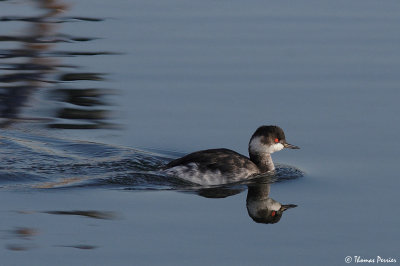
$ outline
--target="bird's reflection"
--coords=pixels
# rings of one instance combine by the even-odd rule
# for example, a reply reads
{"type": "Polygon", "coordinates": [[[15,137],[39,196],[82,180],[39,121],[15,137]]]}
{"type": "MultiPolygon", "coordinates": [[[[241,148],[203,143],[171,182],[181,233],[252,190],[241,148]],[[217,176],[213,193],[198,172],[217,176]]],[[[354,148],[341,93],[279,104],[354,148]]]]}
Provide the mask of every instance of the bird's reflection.
{"type": "MultiPolygon", "coordinates": [[[[247,184],[248,192],[247,191],[246,205],[248,214],[256,223],[273,224],[279,222],[284,212],[289,209],[296,207],[298,206],[294,204],[283,204],[269,197],[270,192],[271,182],[265,179],[262,181],[258,180],[251,183],[247,184]]],[[[201,196],[209,198],[223,198],[235,195],[240,193],[246,189],[246,187],[242,185],[236,186],[226,186],[211,188],[205,188],[197,190],[196,193],[201,196]]]]}
{"type": "Polygon", "coordinates": [[[293,204],[288,204],[284,205],[273,199],[269,197],[270,189],[271,184],[253,184],[248,186],[248,192],[246,200],[246,205],[249,216],[257,223],[263,223],[267,224],[279,222],[285,210],[296,207],[298,206],[293,204]]]}

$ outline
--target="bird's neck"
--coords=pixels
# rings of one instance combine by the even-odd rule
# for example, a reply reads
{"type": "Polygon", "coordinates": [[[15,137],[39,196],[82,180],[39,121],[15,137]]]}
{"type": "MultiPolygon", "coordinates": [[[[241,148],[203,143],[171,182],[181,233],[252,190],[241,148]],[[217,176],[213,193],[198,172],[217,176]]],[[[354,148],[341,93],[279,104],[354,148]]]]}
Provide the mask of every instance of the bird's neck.
{"type": "Polygon", "coordinates": [[[270,186],[270,184],[251,184],[253,185],[248,185],[248,191],[247,198],[247,202],[265,200],[269,198],[270,186]]]}
{"type": "Polygon", "coordinates": [[[273,161],[270,153],[250,153],[250,160],[254,163],[256,164],[260,171],[262,173],[274,170],[275,169],[273,161]]]}

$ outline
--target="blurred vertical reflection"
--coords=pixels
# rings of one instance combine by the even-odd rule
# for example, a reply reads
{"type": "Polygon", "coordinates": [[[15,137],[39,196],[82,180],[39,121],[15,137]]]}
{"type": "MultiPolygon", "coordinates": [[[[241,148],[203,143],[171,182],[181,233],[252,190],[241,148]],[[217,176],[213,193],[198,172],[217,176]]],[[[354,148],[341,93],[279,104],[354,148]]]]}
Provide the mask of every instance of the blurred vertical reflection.
{"type": "MultiPolygon", "coordinates": [[[[0,102],[0,127],[5,128],[16,122],[28,121],[41,122],[50,128],[81,129],[114,128],[116,124],[110,123],[110,114],[107,102],[103,99],[113,90],[95,87],[83,88],[79,84],[91,84],[86,81],[101,81],[105,80],[104,73],[78,72],[78,66],[68,65],[62,65],[61,59],[67,57],[76,57],[114,54],[102,51],[79,52],[59,51],[55,50],[55,44],[60,43],[71,43],[92,41],[96,38],[84,37],[78,37],[60,33],[57,30],[62,23],[72,23],[99,22],[103,19],[80,17],[68,17],[62,16],[69,9],[68,5],[59,0],[38,0],[25,2],[31,6],[32,2],[36,8],[33,13],[40,11],[40,15],[29,17],[7,16],[0,17],[0,23],[12,23],[23,22],[25,33],[21,35],[0,35],[0,44],[12,44],[12,48],[0,49],[0,102]],[[27,116],[23,111],[28,105],[34,109],[43,107],[43,101],[49,101],[49,106],[55,106],[51,113],[38,117],[27,116]],[[34,106],[38,105],[37,101],[32,101],[33,95],[40,90],[44,91],[51,96],[41,100],[40,106],[34,106]]],[[[8,4],[4,1],[1,5],[8,4]]]]}

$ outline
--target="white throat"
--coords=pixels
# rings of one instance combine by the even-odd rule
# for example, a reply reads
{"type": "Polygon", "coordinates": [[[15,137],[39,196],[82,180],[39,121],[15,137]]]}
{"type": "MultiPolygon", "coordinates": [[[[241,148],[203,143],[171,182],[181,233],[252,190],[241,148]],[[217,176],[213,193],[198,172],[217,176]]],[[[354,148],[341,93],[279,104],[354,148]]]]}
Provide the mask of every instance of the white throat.
{"type": "Polygon", "coordinates": [[[250,213],[254,216],[258,216],[258,212],[261,211],[266,210],[275,211],[279,211],[282,205],[278,202],[273,199],[269,198],[265,200],[255,200],[247,201],[247,208],[249,212],[250,213]]]}
{"type": "Polygon", "coordinates": [[[284,148],[283,144],[279,143],[275,143],[269,146],[261,142],[261,137],[254,137],[249,144],[249,151],[250,151],[257,154],[271,154],[277,151],[279,151],[283,149],[284,148]]]}

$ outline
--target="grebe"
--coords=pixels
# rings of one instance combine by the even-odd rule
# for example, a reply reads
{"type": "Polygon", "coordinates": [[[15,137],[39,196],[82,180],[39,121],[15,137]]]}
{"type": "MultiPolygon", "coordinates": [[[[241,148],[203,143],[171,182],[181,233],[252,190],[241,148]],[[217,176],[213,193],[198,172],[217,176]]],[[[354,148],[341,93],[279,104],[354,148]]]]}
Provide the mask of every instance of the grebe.
{"type": "Polygon", "coordinates": [[[269,172],[275,169],[271,154],[284,148],[295,149],[299,149],[299,147],[290,144],[286,142],[285,135],[282,129],[277,126],[260,126],[254,133],[251,138],[248,146],[249,158],[229,149],[211,149],[198,151],[172,161],[167,164],[164,168],[166,174],[195,183],[203,185],[217,185],[235,182],[243,180],[258,174],[269,172]]]}

